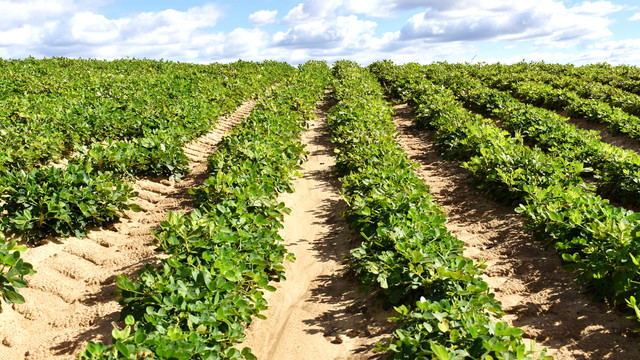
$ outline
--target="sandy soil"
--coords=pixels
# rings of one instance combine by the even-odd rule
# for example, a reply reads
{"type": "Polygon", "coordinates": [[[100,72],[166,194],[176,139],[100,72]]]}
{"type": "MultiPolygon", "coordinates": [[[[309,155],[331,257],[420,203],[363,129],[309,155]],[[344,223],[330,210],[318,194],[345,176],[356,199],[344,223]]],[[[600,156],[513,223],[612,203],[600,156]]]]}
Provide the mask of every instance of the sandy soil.
{"type": "Polygon", "coordinates": [[[607,127],[607,125],[598,123],[590,122],[583,119],[572,118],[568,121],[582,129],[598,131],[601,137],[601,141],[624,149],[640,153],[640,141],[631,138],[624,134],[615,132],[607,127]]]}
{"type": "Polygon", "coordinates": [[[135,182],[135,189],[140,192],[135,202],[144,209],[139,213],[129,212],[129,217],[104,229],[90,231],[85,239],[72,238],[50,242],[28,250],[22,256],[33,265],[37,273],[28,278],[29,286],[21,291],[26,300],[26,304],[7,307],[0,317],[0,359],[74,359],[73,354],[82,349],[88,340],[100,340],[110,343],[112,324],[118,320],[120,308],[112,292],[117,289],[114,283],[115,276],[122,274],[132,275],[145,264],[157,261],[158,255],[154,250],[150,229],[158,226],[168,211],[191,210],[191,199],[186,190],[206,180],[206,156],[216,150],[215,146],[222,136],[248,115],[255,104],[246,101],[232,116],[219,119],[215,130],[186,146],[185,150],[191,162],[192,173],[179,182],[175,183],[165,180],[142,179],[135,182]]]}
{"type": "Polygon", "coordinates": [[[264,314],[268,319],[255,321],[247,328],[247,340],[242,346],[249,346],[260,360],[317,359],[368,359],[380,357],[372,350],[376,341],[383,341],[390,332],[390,324],[386,319],[393,313],[382,311],[382,305],[376,301],[374,296],[358,293],[358,281],[347,274],[347,267],[341,261],[357,243],[357,238],[350,233],[344,220],[341,216],[345,205],[338,191],[340,185],[334,172],[334,160],[328,131],[323,113],[332,105],[325,100],[319,107],[319,118],[310,124],[310,129],[302,136],[310,156],[303,169],[303,177],[295,180],[295,193],[282,195],[282,199],[292,211],[291,215],[286,217],[281,234],[289,251],[295,254],[296,262],[286,264],[286,281],[275,284],[277,291],[266,294],[270,307],[264,314]]]}
{"type": "Polygon", "coordinates": [[[483,258],[488,266],[484,277],[502,303],[506,314],[504,320],[515,326],[523,328],[527,338],[537,338],[537,348],[545,347],[557,359],[640,359],[639,337],[628,330],[639,326],[637,322],[626,319],[624,315],[607,309],[604,305],[591,302],[588,294],[581,293],[575,284],[573,276],[562,269],[561,261],[554,250],[545,250],[523,231],[522,218],[513,212],[513,207],[492,201],[484,194],[472,186],[467,179],[468,172],[453,161],[443,162],[433,144],[433,134],[429,131],[416,130],[411,121],[414,115],[410,107],[404,104],[395,106],[397,114],[394,119],[399,133],[398,141],[411,158],[420,165],[418,173],[430,187],[433,197],[444,209],[448,217],[447,228],[456,236],[464,242],[467,248],[465,255],[474,259],[483,258]]]}
{"type": "Polygon", "coordinates": [[[594,130],[598,132],[601,137],[601,141],[624,149],[640,153],[640,142],[622,133],[618,133],[609,128],[606,124],[604,124],[588,121],[582,118],[569,118],[568,113],[566,110],[555,111],[561,115],[568,118],[570,123],[582,129],[589,130],[594,130]]]}

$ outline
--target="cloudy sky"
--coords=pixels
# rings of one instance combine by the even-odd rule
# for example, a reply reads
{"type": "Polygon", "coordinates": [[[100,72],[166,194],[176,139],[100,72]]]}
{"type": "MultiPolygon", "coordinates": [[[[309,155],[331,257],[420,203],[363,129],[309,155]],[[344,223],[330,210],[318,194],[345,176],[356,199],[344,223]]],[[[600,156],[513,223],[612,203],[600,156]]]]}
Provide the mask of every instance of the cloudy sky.
{"type": "Polygon", "coordinates": [[[640,65],[640,6],[629,0],[594,1],[554,0],[262,0],[255,1],[156,0],[0,0],[0,59],[57,56],[105,59],[127,57],[159,59],[201,63],[272,59],[296,64],[311,59],[337,60],[350,59],[366,64],[379,59],[390,59],[396,62],[468,61],[509,62],[528,60],[581,64],[601,61],[640,65]]]}

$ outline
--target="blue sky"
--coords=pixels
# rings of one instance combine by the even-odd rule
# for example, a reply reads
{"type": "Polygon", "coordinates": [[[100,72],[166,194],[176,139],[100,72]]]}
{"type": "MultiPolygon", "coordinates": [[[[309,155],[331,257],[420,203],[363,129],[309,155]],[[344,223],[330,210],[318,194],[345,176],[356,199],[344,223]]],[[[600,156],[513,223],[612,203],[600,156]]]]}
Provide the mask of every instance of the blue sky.
{"type": "Polygon", "coordinates": [[[55,56],[107,59],[127,57],[159,59],[201,63],[272,59],[296,64],[311,59],[337,60],[350,59],[365,64],[381,59],[390,59],[397,62],[467,61],[510,62],[525,60],[581,64],[599,62],[640,65],[640,6],[629,0],[602,1],[549,0],[280,0],[245,1],[161,0],[0,0],[0,58],[48,57],[55,56]]]}

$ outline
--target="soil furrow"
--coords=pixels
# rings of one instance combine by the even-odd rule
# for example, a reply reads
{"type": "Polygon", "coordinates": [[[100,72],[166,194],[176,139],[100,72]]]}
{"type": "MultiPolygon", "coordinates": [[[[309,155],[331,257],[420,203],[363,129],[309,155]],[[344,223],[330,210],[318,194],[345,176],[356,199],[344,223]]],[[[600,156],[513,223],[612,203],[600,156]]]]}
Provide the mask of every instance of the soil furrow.
{"type": "Polygon", "coordinates": [[[163,179],[139,179],[133,187],[141,193],[135,202],[142,206],[143,212],[127,212],[127,217],[105,228],[90,231],[85,238],[72,238],[50,242],[26,251],[23,256],[25,260],[33,264],[36,274],[28,278],[29,287],[22,290],[27,303],[20,305],[7,306],[0,317],[0,359],[73,359],[75,353],[82,349],[88,340],[101,340],[109,342],[114,321],[118,320],[120,308],[113,293],[116,288],[114,281],[116,275],[124,274],[133,275],[146,264],[156,262],[159,256],[154,250],[150,230],[158,226],[170,210],[192,210],[191,197],[186,193],[188,189],[201,183],[207,176],[206,155],[215,151],[215,146],[226,132],[231,129],[250,113],[255,103],[247,100],[234,114],[218,120],[217,129],[185,146],[192,172],[176,183],[163,179]]]}
{"type": "Polygon", "coordinates": [[[418,174],[430,187],[433,198],[442,206],[447,215],[447,229],[466,244],[465,255],[476,260],[483,258],[487,265],[484,277],[501,302],[506,313],[505,321],[524,330],[527,337],[537,339],[537,348],[547,347],[549,354],[558,359],[640,359],[640,348],[637,335],[630,332],[637,324],[603,305],[592,302],[589,296],[580,292],[571,274],[564,271],[559,257],[553,249],[545,250],[525,232],[522,218],[515,213],[513,207],[492,201],[484,194],[472,186],[467,178],[468,172],[455,161],[443,161],[434,145],[432,131],[417,130],[412,122],[414,115],[410,107],[405,104],[395,106],[396,114],[394,119],[399,136],[398,141],[411,159],[419,164],[418,174]]]}
{"type": "Polygon", "coordinates": [[[569,118],[568,122],[581,129],[588,130],[593,130],[598,132],[601,138],[601,141],[608,144],[619,147],[623,149],[640,153],[640,141],[634,139],[623,133],[617,132],[608,127],[608,125],[591,121],[588,121],[583,118],[575,118],[569,117],[567,110],[557,110],[546,108],[547,110],[556,112],[563,117],[569,118]]]}
{"type": "Polygon", "coordinates": [[[158,194],[164,195],[168,195],[174,192],[174,189],[170,186],[164,185],[150,180],[142,179],[137,181],[134,188],[137,190],[140,189],[158,194]]]}
{"type": "Polygon", "coordinates": [[[609,128],[606,124],[602,124],[588,121],[583,119],[572,118],[568,121],[581,129],[590,130],[594,130],[599,133],[602,142],[619,147],[623,149],[640,153],[640,141],[632,138],[622,133],[617,133],[609,128]]]}
{"type": "Polygon", "coordinates": [[[391,313],[382,311],[382,306],[369,294],[358,293],[358,281],[348,275],[347,266],[342,260],[356,244],[358,238],[349,232],[345,220],[340,216],[346,207],[339,193],[339,183],[334,168],[333,149],[325,119],[325,112],[333,105],[326,100],[319,105],[319,118],[311,123],[309,131],[302,136],[309,155],[302,171],[304,177],[294,180],[295,194],[282,194],[281,199],[292,210],[291,215],[285,217],[284,228],[280,233],[288,250],[296,255],[296,262],[285,264],[287,280],[276,284],[277,291],[265,295],[271,307],[264,313],[266,320],[255,320],[247,330],[247,341],[240,346],[249,346],[260,360],[317,359],[368,359],[378,357],[373,350],[375,342],[384,340],[390,329],[390,324],[386,319],[391,313]]]}

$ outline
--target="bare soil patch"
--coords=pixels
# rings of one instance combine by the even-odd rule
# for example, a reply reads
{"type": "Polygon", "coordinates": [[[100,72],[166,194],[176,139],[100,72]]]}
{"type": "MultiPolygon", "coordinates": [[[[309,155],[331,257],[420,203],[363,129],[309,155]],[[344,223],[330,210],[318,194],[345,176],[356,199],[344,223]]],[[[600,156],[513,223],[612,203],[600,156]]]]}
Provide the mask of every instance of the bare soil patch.
{"type": "Polygon", "coordinates": [[[621,148],[623,149],[640,153],[640,141],[633,139],[626,135],[621,133],[617,133],[609,128],[604,124],[596,123],[587,121],[587,120],[575,118],[572,118],[568,121],[580,128],[588,130],[594,130],[598,132],[601,138],[601,141],[621,148]]]}
{"type": "Polygon", "coordinates": [[[259,359],[268,360],[329,359],[363,359],[380,358],[373,350],[376,341],[382,341],[388,336],[391,326],[387,319],[393,313],[382,311],[382,304],[371,295],[358,292],[359,283],[348,274],[348,269],[342,260],[357,243],[359,238],[350,233],[341,214],[346,206],[339,193],[340,184],[335,173],[333,151],[324,114],[332,105],[326,98],[319,106],[318,119],[312,122],[309,130],[302,136],[310,156],[302,169],[303,177],[295,179],[295,194],[282,194],[281,199],[292,211],[290,215],[285,217],[284,228],[280,233],[288,250],[296,255],[296,262],[285,264],[287,280],[276,284],[277,291],[265,294],[270,307],[264,314],[267,320],[256,320],[247,328],[247,341],[240,346],[248,346],[259,359]]]}
{"type": "Polygon", "coordinates": [[[156,262],[159,255],[154,250],[150,229],[157,227],[169,211],[191,211],[193,198],[186,191],[206,180],[207,155],[215,151],[215,146],[225,134],[250,113],[255,103],[248,100],[230,116],[219,119],[215,130],[189,144],[185,148],[192,172],[181,181],[176,183],[165,180],[140,179],[133,185],[140,194],[135,201],[143,209],[140,213],[127,212],[129,219],[123,219],[107,228],[89,232],[87,237],[81,239],[73,238],[50,242],[28,250],[23,255],[26,261],[32,263],[37,273],[28,278],[29,286],[22,291],[26,301],[23,305],[7,306],[0,316],[0,359],[74,359],[74,354],[83,349],[88,340],[100,340],[111,344],[112,323],[118,320],[120,309],[118,298],[112,294],[117,288],[114,282],[115,276],[122,274],[133,275],[146,264],[156,262]]]}
{"type": "Polygon", "coordinates": [[[547,347],[549,354],[558,359],[640,359],[639,337],[628,329],[638,328],[637,322],[626,319],[624,315],[591,301],[589,295],[580,292],[572,275],[563,270],[561,261],[554,249],[545,250],[525,232],[522,218],[515,213],[512,207],[491,200],[483,193],[471,185],[467,178],[468,172],[455,161],[443,161],[434,145],[433,132],[416,129],[412,122],[415,115],[407,104],[395,105],[396,115],[394,119],[399,136],[398,141],[411,158],[420,165],[418,174],[430,187],[433,198],[442,206],[447,215],[447,229],[466,244],[465,255],[476,260],[483,259],[488,266],[483,276],[502,303],[506,315],[503,319],[512,325],[523,329],[527,338],[537,339],[537,348],[547,347]]]}
{"type": "MultiPolygon", "coordinates": [[[[587,130],[593,130],[598,132],[601,138],[601,141],[621,148],[627,150],[633,151],[640,154],[640,141],[633,139],[622,133],[618,133],[611,129],[605,124],[588,121],[582,118],[570,118],[569,122],[579,128],[587,130]]],[[[558,111],[556,112],[565,117],[569,117],[567,110],[558,111]]]]}

